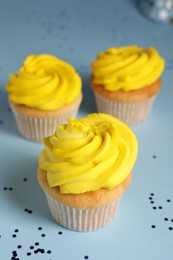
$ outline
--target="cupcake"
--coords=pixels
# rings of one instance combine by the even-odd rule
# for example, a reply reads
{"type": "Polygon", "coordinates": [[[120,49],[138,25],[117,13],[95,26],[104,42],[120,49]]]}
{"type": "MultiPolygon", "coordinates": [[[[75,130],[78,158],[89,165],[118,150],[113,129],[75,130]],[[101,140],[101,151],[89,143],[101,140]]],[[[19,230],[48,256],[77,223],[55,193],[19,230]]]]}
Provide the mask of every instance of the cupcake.
{"type": "Polygon", "coordinates": [[[23,137],[36,142],[41,142],[43,138],[53,134],[58,124],[66,123],[69,117],[76,117],[82,100],[82,82],[80,77],[72,66],[66,62],[61,60],[54,56],[47,54],[40,55],[31,55],[26,58],[22,66],[19,70],[17,74],[9,74],[10,82],[5,86],[9,94],[8,99],[16,120],[19,131],[23,137]]]}
{"type": "Polygon", "coordinates": [[[138,149],[137,139],[131,129],[125,123],[110,115],[99,113],[94,113],[83,118],[77,119],[69,118],[68,123],[59,125],[56,130],[54,135],[43,139],[44,148],[40,153],[38,159],[38,180],[40,185],[46,196],[50,211],[54,219],[61,225],[71,230],[78,231],[92,231],[100,229],[112,221],[117,210],[122,196],[125,191],[130,185],[132,177],[132,170],[136,160],[138,149]]]}
{"type": "Polygon", "coordinates": [[[155,48],[151,47],[146,49],[135,46],[126,46],[128,47],[109,48],[103,53],[99,53],[96,60],[91,63],[92,69],[92,73],[90,82],[94,93],[98,112],[110,114],[120,119],[129,125],[134,125],[139,124],[145,120],[150,114],[154,101],[162,86],[161,75],[164,69],[164,59],[159,54],[155,48]]]}

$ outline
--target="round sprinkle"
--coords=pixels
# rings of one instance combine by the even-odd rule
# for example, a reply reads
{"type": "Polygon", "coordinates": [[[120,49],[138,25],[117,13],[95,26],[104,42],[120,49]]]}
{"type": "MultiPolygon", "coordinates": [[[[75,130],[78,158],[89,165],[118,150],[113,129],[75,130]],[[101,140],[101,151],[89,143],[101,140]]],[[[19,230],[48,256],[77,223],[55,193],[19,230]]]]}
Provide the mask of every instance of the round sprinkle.
{"type": "Polygon", "coordinates": [[[171,222],[173,222],[173,219],[171,219],[171,222]]]}
{"type": "Polygon", "coordinates": [[[164,218],[165,221],[168,221],[168,218],[164,218]]]}
{"type": "Polygon", "coordinates": [[[12,251],[13,256],[17,256],[17,251],[13,250],[15,251],[12,251]]]}
{"type": "Polygon", "coordinates": [[[156,208],[158,207],[153,207],[154,210],[158,209],[156,208]]]}
{"type": "Polygon", "coordinates": [[[90,258],[86,255],[85,257],[84,255],[84,259],[88,259],[90,258]]]}
{"type": "Polygon", "coordinates": [[[171,202],[171,200],[169,199],[167,199],[167,202],[171,202]]]}
{"type": "Polygon", "coordinates": [[[27,256],[30,256],[31,254],[31,252],[27,252],[27,256]]]}
{"type": "Polygon", "coordinates": [[[33,248],[34,250],[34,246],[30,246],[31,251],[33,248]]]}
{"type": "Polygon", "coordinates": [[[155,155],[153,155],[153,159],[157,158],[157,156],[155,155]]]}
{"type": "Polygon", "coordinates": [[[27,209],[29,208],[25,208],[24,211],[27,212],[29,213],[27,214],[32,214],[33,212],[34,211],[27,209]]]}
{"type": "Polygon", "coordinates": [[[61,231],[59,231],[58,234],[61,235],[64,233],[61,231]]]}
{"type": "Polygon", "coordinates": [[[27,180],[27,178],[23,178],[23,181],[26,182],[27,180]]]}
{"type": "Polygon", "coordinates": [[[20,249],[23,247],[20,245],[18,245],[17,248],[20,249]]]}
{"type": "Polygon", "coordinates": [[[153,229],[157,227],[154,225],[151,226],[153,229]]]}
{"type": "Polygon", "coordinates": [[[7,190],[7,187],[2,188],[5,190],[7,190]]]}
{"type": "Polygon", "coordinates": [[[16,234],[13,234],[12,237],[15,238],[16,236],[16,234]]]}
{"type": "Polygon", "coordinates": [[[152,196],[154,196],[154,193],[149,194],[152,196]]]}
{"type": "Polygon", "coordinates": [[[164,207],[160,206],[159,205],[159,209],[162,209],[164,207]]]}
{"type": "Polygon", "coordinates": [[[169,230],[173,230],[173,227],[169,227],[169,230]]]}
{"type": "Polygon", "coordinates": [[[35,242],[35,245],[38,246],[39,244],[39,242],[35,242]]]}
{"type": "Polygon", "coordinates": [[[11,186],[9,189],[10,191],[14,189],[12,188],[11,186]]]}
{"type": "Polygon", "coordinates": [[[16,233],[20,231],[17,229],[14,230],[15,234],[16,233]]]}
{"type": "Polygon", "coordinates": [[[150,201],[151,204],[154,204],[154,201],[150,201]]]}
{"type": "Polygon", "coordinates": [[[45,253],[45,250],[43,249],[38,250],[43,254],[45,253]]]}
{"type": "Polygon", "coordinates": [[[51,250],[49,250],[48,249],[47,254],[51,254],[51,250]]]}
{"type": "Polygon", "coordinates": [[[38,227],[38,230],[42,230],[42,227],[38,227]]]}
{"type": "Polygon", "coordinates": [[[43,234],[40,235],[43,237],[47,236],[43,233],[43,234]]]}

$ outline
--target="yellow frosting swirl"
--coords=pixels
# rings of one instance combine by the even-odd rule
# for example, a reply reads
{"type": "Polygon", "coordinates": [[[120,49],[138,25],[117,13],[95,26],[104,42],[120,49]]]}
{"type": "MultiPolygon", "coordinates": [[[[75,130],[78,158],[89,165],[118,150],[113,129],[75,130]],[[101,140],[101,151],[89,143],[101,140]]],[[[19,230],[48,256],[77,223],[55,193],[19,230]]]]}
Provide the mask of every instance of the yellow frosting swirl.
{"type": "Polygon", "coordinates": [[[101,188],[111,189],[124,180],[130,173],[134,165],[137,155],[138,147],[136,137],[130,128],[120,120],[108,114],[94,113],[80,119],[69,119],[68,124],[59,125],[54,135],[44,139],[44,148],[39,157],[39,166],[47,172],[47,179],[50,187],[59,186],[61,193],[72,193],[77,194],[97,190],[101,188]]]}
{"type": "Polygon", "coordinates": [[[146,49],[140,48],[136,46],[128,46],[126,47],[113,48],[109,48],[103,53],[99,53],[96,60],[91,65],[93,70],[92,79],[93,84],[103,85],[107,91],[115,91],[120,89],[124,91],[137,90],[150,85],[156,81],[160,76],[164,69],[164,60],[158,53],[155,48],[151,47],[146,49]]]}
{"type": "Polygon", "coordinates": [[[22,104],[32,108],[49,111],[50,110],[55,110],[74,101],[80,93],[82,84],[80,76],[76,72],[72,66],[66,62],[59,59],[54,56],[47,54],[42,54],[40,55],[29,55],[25,60],[23,65],[20,69],[17,75],[15,74],[9,74],[10,82],[6,86],[6,90],[10,92],[10,100],[18,104],[22,104]]]}

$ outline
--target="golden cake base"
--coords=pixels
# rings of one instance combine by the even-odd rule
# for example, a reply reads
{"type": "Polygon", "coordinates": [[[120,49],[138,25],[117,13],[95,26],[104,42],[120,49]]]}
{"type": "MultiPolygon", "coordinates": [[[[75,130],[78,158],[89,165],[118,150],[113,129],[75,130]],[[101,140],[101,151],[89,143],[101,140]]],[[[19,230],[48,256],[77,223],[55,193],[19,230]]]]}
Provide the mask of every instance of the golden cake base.
{"type": "Polygon", "coordinates": [[[36,142],[41,142],[43,138],[51,135],[54,134],[54,133],[56,129],[59,124],[67,123],[68,118],[70,117],[75,118],[77,115],[78,110],[82,101],[82,93],[80,93],[78,97],[71,103],[62,107],[62,108],[56,110],[50,111],[44,111],[32,108],[30,108],[26,106],[18,104],[16,104],[9,99],[9,103],[14,115],[18,129],[21,135],[27,139],[36,142]]]}

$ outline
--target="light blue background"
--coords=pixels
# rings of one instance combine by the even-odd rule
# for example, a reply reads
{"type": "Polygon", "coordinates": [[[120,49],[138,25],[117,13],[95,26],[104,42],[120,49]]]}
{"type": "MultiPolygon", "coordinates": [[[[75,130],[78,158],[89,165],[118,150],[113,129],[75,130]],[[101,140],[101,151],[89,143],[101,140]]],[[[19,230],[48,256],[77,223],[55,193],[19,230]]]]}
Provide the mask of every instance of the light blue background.
{"type": "Polygon", "coordinates": [[[87,1],[79,0],[65,0],[61,1],[53,0],[35,0],[27,1],[17,0],[13,1],[7,0],[1,0],[0,7],[0,142],[0,260],[10,260],[12,256],[12,251],[17,250],[19,259],[44,260],[83,260],[87,255],[89,260],[173,260],[172,252],[173,244],[173,230],[168,229],[173,226],[173,166],[173,115],[173,27],[161,25],[152,22],[142,15],[138,8],[137,1],[123,0],[106,1],[100,0],[87,1]],[[133,180],[132,184],[123,197],[117,214],[112,223],[106,227],[96,232],[86,233],[79,233],[67,230],[55,223],[48,210],[45,197],[37,182],[36,176],[37,170],[37,157],[43,146],[26,140],[19,135],[12,113],[8,110],[7,94],[4,89],[4,85],[8,82],[8,74],[12,72],[16,73],[27,55],[32,54],[51,53],[71,63],[82,76],[84,98],[79,113],[79,117],[95,111],[94,98],[89,86],[89,79],[91,71],[90,64],[95,58],[97,53],[103,51],[108,47],[134,44],[143,47],[154,46],[166,60],[166,66],[163,76],[163,87],[154,105],[151,115],[143,124],[133,127],[139,141],[139,155],[133,173],[133,180]],[[40,247],[53,252],[49,254],[35,254],[28,248],[38,241],[40,247]],[[154,193],[154,204],[150,204],[150,193],[154,193]],[[25,213],[26,208],[32,210],[32,214],[25,213]],[[26,256],[27,252],[32,252],[32,256],[26,256]],[[17,245],[22,245],[22,249],[17,249],[17,245]],[[47,237],[40,237],[43,232],[47,237]],[[156,211],[151,207],[157,206],[156,211]],[[22,180],[27,177],[26,183],[22,180]],[[155,230],[150,226],[155,225],[155,230]],[[11,186],[13,190],[8,190],[11,186]],[[168,221],[163,220],[168,217],[168,221]],[[41,226],[42,230],[37,229],[41,226]],[[16,228],[19,232],[15,233],[16,228]],[[61,231],[62,235],[57,234],[61,231]],[[14,233],[17,237],[13,238],[14,233]]]}

